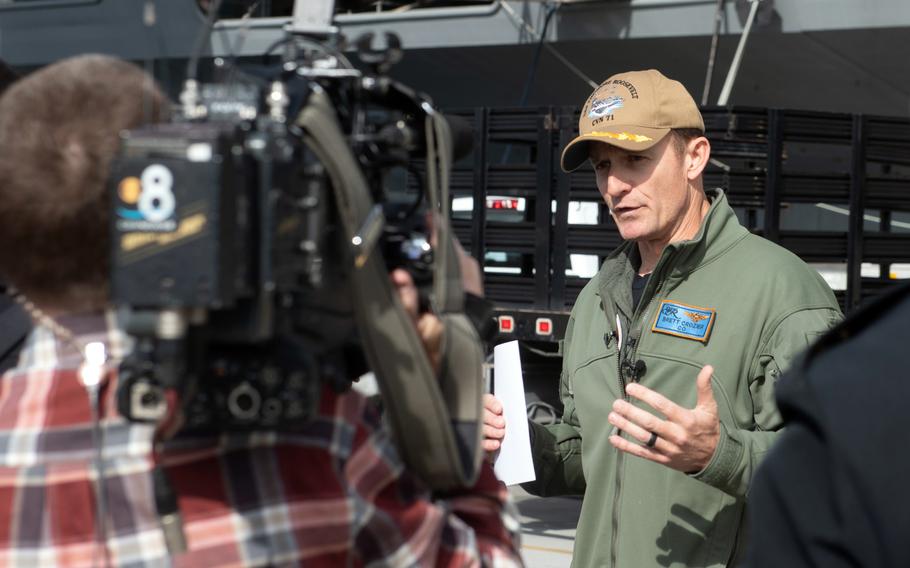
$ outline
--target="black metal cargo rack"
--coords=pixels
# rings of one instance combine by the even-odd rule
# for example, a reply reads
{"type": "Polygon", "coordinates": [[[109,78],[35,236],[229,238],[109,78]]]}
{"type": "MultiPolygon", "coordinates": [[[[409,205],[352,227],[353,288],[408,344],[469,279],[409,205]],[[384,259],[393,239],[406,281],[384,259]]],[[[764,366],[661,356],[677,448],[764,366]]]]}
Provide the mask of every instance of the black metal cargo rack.
{"type": "MultiPolygon", "coordinates": [[[[910,263],[910,233],[892,230],[893,212],[910,212],[910,120],[900,118],[755,108],[703,108],[713,159],[705,175],[705,187],[722,187],[747,228],[786,247],[808,262],[845,265],[846,288],[836,292],[845,310],[850,310],[897,282],[889,277],[891,263],[910,263]],[[844,212],[843,227],[811,227],[782,223],[782,215],[801,204],[820,204],[844,212]],[[862,278],[862,262],[881,265],[879,278],[862,278]],[[877,231],[864,226],[864,216],[871,212],[878,217],[877,231]]],[[[453,219],[454,230],[467,249],[491,270],[490,251],[505,255],[510,261],[508,273],[485,272],[486,295],[498,304],[498,314],[513,316],[515,325],[509,335],[517,339],[551,341],[562,336],[570,308],[586,280],[565,274],[572,254],[596,255],[598,265],[621,241],[594,184],[593,171],[587,166],[570,175],[559,169],[560,149],[575,136],[579,110],[567,107],[483,108],[453,111],[474,125],[473,154],[455,165],[451,183],[452,197],[472,198],[472,210],[453,219]],[[486,206],[488,197],[524,198],[525,210],[505,219],[486,206]],[[569,224],[569,202],[598,204],[598,224],[569,224]],[[534,322],[543,316],[553,321],[551,334],[539,335],[534,322]]]]}

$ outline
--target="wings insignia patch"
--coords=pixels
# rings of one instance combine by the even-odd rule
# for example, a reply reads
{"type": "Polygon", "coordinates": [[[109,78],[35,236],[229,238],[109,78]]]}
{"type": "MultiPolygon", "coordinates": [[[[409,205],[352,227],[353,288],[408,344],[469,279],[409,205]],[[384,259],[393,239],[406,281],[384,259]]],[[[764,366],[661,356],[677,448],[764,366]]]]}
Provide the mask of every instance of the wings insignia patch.
{"type": "Polygon", "coordinates": [[[709,308],[702,308],[662,299],[652,328],[653,332],[660,333],[707,343],[716,318],[716,310],[709,308]]]}

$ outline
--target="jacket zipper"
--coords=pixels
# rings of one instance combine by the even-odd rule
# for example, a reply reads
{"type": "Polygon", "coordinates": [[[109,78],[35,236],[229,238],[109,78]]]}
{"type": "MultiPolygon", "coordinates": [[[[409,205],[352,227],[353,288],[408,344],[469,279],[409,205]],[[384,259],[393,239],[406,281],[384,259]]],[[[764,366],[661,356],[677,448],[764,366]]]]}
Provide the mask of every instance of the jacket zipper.
{"type": "MultiPolygon", "coordinates": [[[[611,549],[611,556],[610,567],[615,568],[617,555],[616,550],[618,539],[618,519],[620,508],[621,488],[621,478],[622,464],[624,457],[624,452],[620,452],[617,458],[614,492],[612,519],[611,549]]],[[[622,371],[623,351],[625,351],[626,343],[629,339],[627,330],[626,335],[623,342],[618,344],[617,359],[617,374],[619,382],[620,394],[624,399],[628,400],[625,390],[625,380],[622,371]]],[[[618,333],[621,335],[620,318],[617,314],[618,333]]],[[[619,432],[617,428],[617,436],[619,432]]]]}
{"type": "MultiPolygon", "coordinates": [[[[641,312],[634,310],[624,344],[620,344],[617,359],[617,367],[621,397],[626,401],[631,403],[631,398],[625,392],[626,383],[622,363],[626,362],[630,365],[637,353],[638,343],[642,332],[639,328],[637,333],[633,334],[633,330],[641,326],[634,326],[633,323],[646,320],[634,317],[640,313],[643,316],[649,312],[660,289],[655,289],[648,302],[646,309],[641,312]],[[629,357],[623,357],[624,353],[628,353],[626,346],[631,350],[629,357]]],[[[611,559],[610,564],[611,568],[615,568],[617,560],[617,547],[622,485],[621,476],[624,458],[624,452],[620,452],[617,457],[612,520],[611,551],[611,559]]],[[[664,262],[659,262],[651,277],[657,276],[659,266],[664,262]]]]}

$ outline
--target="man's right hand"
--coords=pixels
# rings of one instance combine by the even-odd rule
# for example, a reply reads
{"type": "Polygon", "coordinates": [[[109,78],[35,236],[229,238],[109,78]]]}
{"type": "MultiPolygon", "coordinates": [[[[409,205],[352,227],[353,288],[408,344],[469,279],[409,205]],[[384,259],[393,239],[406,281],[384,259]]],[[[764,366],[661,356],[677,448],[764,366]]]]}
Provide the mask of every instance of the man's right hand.
{"type": "Polygon", "coordinates": [[[503,407],[501,402],[493,395],[488,393],[483,395],[483,404],[484,408],[483,413],[483,448],[491,459],[500,448],[505,436],[505,419],[503,415],[503,407]]]}

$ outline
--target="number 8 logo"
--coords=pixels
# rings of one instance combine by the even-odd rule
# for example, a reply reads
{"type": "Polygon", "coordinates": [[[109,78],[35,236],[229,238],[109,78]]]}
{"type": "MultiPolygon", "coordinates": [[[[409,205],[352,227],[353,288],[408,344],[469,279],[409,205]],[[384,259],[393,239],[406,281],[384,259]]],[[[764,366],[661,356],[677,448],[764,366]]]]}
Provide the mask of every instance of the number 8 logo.
{"type": "Polygon", "coordinates": [[[141,175],[141,192],[138,203],[138,210],[147,221],[154,222],[162,222],[167,220],[173,215],[176,203],[175,197],[172,191],[173,181],[173,175],[167,167],[159,164],[154,164],[145,168],[141,175]]]}

